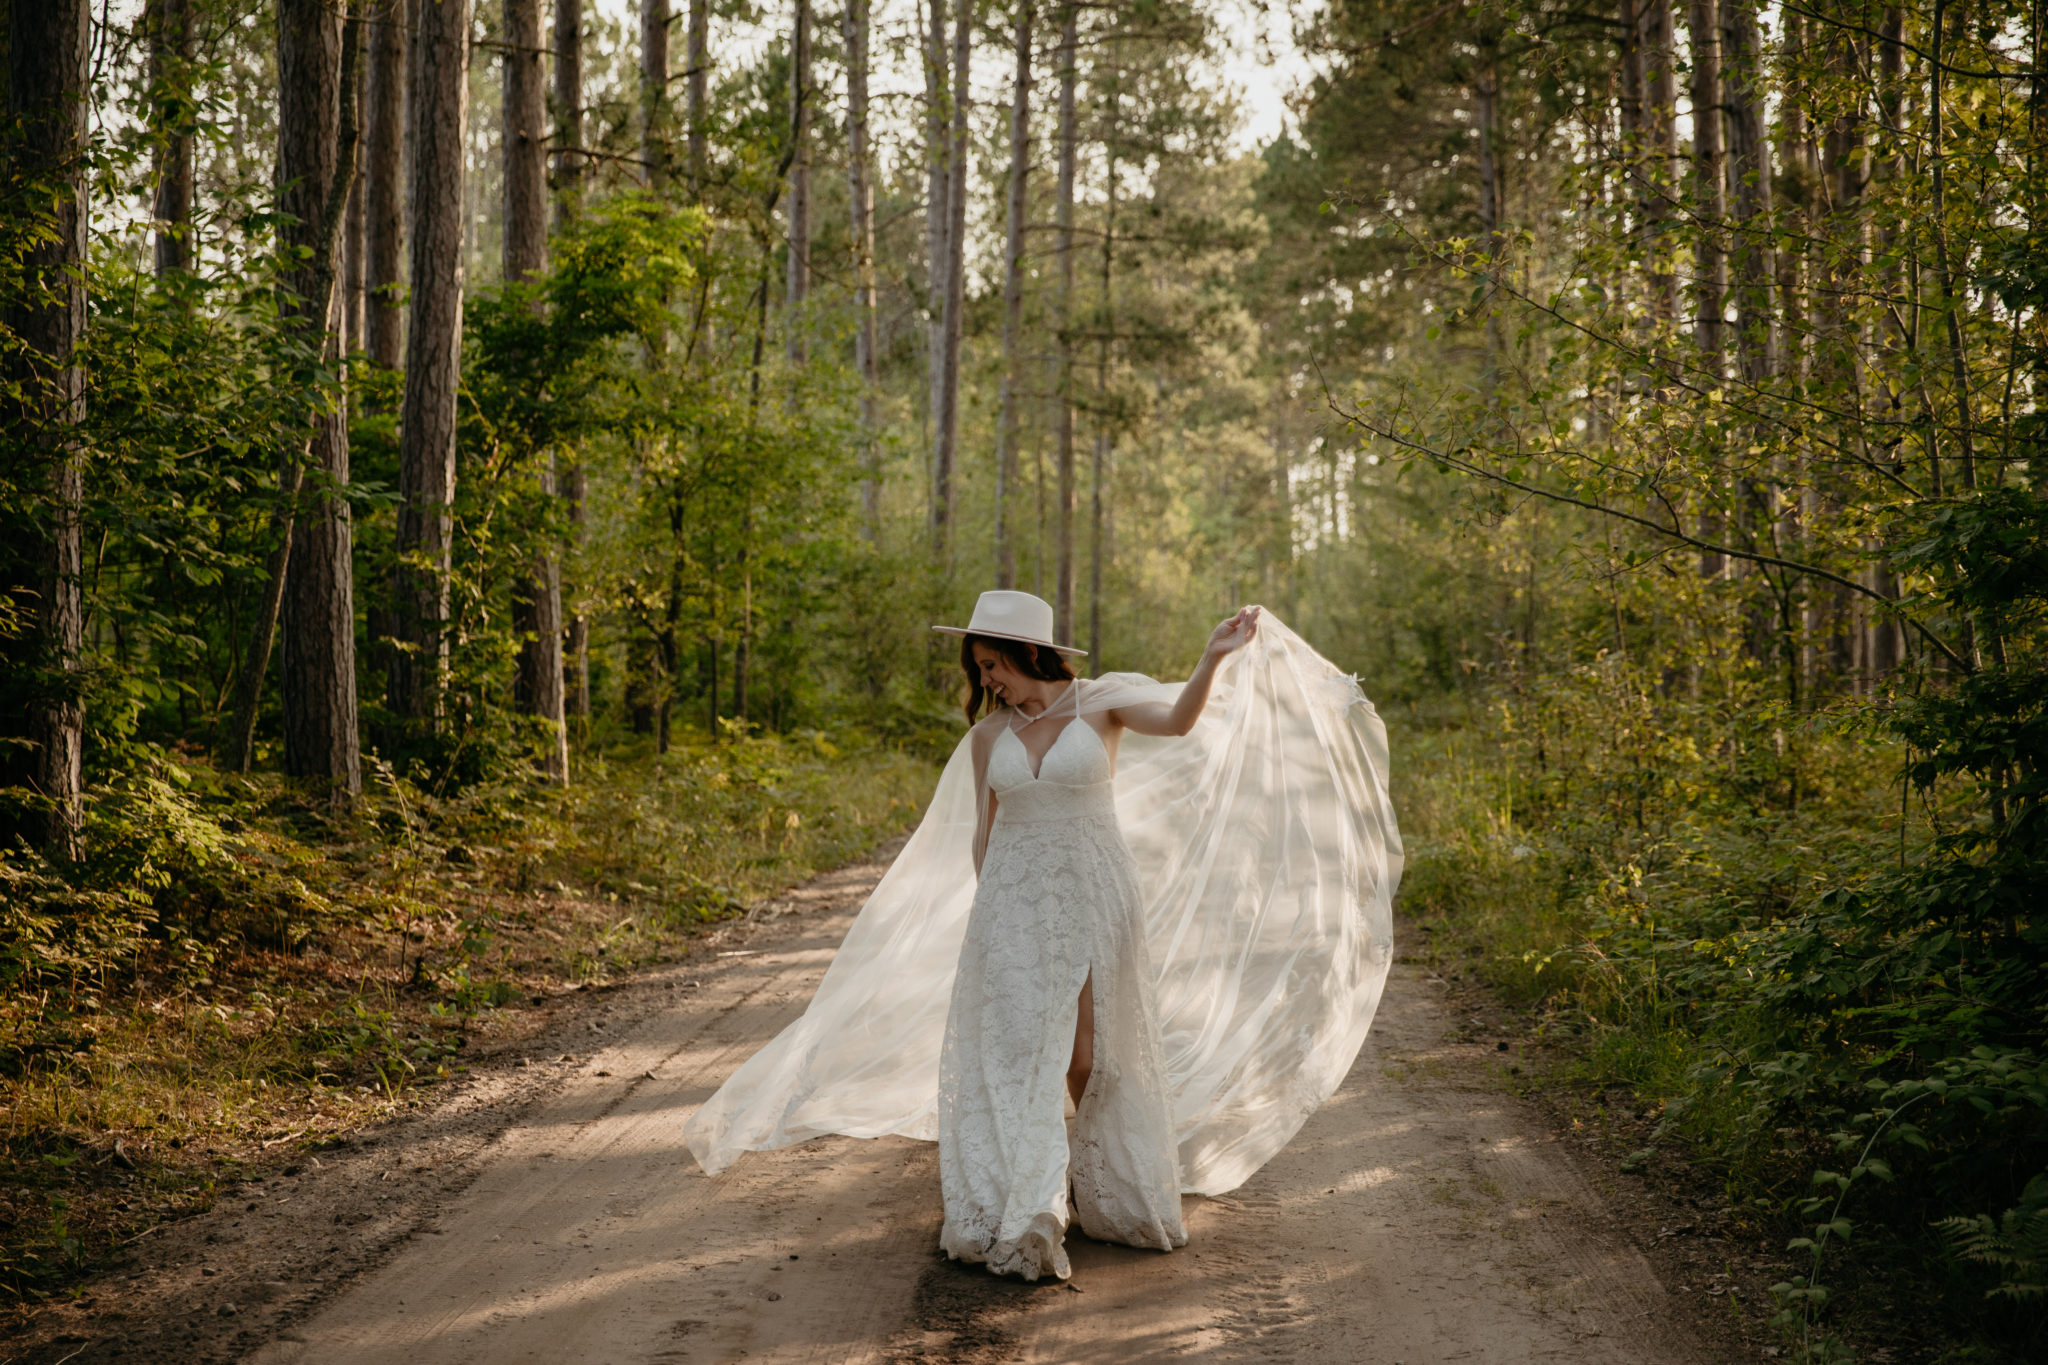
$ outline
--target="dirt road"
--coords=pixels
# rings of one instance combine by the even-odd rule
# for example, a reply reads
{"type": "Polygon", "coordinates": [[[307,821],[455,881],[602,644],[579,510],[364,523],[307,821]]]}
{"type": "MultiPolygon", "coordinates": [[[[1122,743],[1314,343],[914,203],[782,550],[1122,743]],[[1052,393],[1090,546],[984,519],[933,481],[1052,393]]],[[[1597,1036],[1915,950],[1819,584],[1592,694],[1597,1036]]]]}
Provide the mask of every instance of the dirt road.
{"type": "Polygon", "coordinates": [[[848,868],[804,890],[671,975],[675,1000],[581,1063],[562,1086],[479,1154],[480,1174],[427,1230],[250,1358],[265,1365],[454,1365],[458,1362],[718,1362],[1270,1360],[1299,1361],[1702,1361],[1647,1262],[1616,1235],[1597,1195],[1570,1169],[1541,1120],[1477,1074],[1479,1049],[1457,1043],[1438,990],[1412,965],[1397,968],[1370,1041],[1345,1086],[1276,1160],[1231,1197],[1189,1201],[1189,1249],[1169,1256],[1077,1241],[1072,1284],[1027,1286],[947,1263],[933,1251],[940,1216],[934,1147],[906,1141],[825,1140],[789,1151],[748,1157],[719,1180],[703,1177],[680,1142],[681,1119],[751,1052],[801,1011],[877,868],[848,868]]]}
{"type": "Polygon", "coordinates": [[[1343,1088],[1270,1165],[1229,1198],[1188,1200],[1189,1248],[1169,1256],[1073,1240],[1073,1282],[1029,1286],[945,1261],[934,1249],[940,1220],[935,1149],[926,1143],[833,1139],[746,1159],[715,1181],[700,1174],[681,1142],[681,1122],[743,1059],[799,1013],[880,867],[843,868],[718,934],[685,962],[559,1013],[546,1053],[500,1060],[425,1115],[248,1183],[206,1215],[163,1230],[131,1270],[46,1313],[20,1361],[250,1361],[265,1365],[636,1365],[640,1362],[1121,1362],[1152,1360],[1355,1362],[1699,1362],[1756,1357],[1724,1332],[1703,1332],[1695,1295],[1728,1292],[1692,1269],[1657,1273],[1638,1250],[1643,1210],[1609,1206],[1544,1115],[1508,1094],[1496,1071],[1514,1061],[1457,1012],[1447,986],[1408,962],[1397,966],[1369,1042],[1343,1088]]]}

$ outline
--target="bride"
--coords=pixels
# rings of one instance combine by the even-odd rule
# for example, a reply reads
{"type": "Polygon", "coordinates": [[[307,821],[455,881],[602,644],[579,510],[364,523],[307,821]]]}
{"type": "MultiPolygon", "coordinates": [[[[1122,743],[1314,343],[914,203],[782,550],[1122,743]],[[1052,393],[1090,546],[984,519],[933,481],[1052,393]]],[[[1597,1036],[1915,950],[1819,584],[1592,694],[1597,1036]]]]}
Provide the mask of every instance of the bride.
{"type": "Polygon", "coordinates": [[[1232,1190],[1275,1153],[1342,1080],[1364,1039],[1391,959],[1390,906],[1402,855],[1387,792],[1384,731],[1356,685],[1270,616],[1247,607],[1217,627],[1188,682],[1164,685],[1131,673],[1079,680],[1051,634],[1052,608],[1029,593],[984,592],[967,627],[935,627],[961,637],[970,730],[948,766],[924,820],[856,920],[805,1015],[743,1066],[685,1125],[685,1139],[712,1175],[746,1151],[786,1146],[824,1133],[937,1139],[945,1214],[940,1244],[951,1256],[1031,1279],[1071,1273],[1063,1239],[1071,1221],[1097,1239],[1166,1250],[1185,1244],[1180,1195],[1232,1190]]]}

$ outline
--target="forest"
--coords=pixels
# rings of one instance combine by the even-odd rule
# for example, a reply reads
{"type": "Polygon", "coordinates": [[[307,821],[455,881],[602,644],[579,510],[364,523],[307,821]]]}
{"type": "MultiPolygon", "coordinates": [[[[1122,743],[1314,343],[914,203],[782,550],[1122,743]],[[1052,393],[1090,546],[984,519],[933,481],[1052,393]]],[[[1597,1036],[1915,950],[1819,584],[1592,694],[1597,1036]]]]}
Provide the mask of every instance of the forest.
{"type": "Polygon", "coordinates": [[[1360,680],[1389,723],[1409,863],[1401,906],[1433,962],[1514,1002],[1557,1059],[1544,1078],[1588,1114],[1648,1109],[1658,1136],[1625,1170],[1694,1172],[1800,1266],[1765,1305],[1796,1359],[2023,1360],[2048,1327],[2048,506],[2034,472],[2048,418],[2048,114],[2040,0],[1245,0],[122,0],[10,0],[0,192],[0,1284],[18,1308],[66,1291],[146,1221],[204,1201],[223,1168],[403,1108],[521,1002],[661,956],[696,928],[906,829],[958,733],[958,661],[929,630],[993,586],[1038,592],[1092,667],[1182,676],[1216,618],[1259,601],[1360,680]],[[1286,72],[1285,122],[1253,138],[1242,81],[1249,69],[1286,72]]]}

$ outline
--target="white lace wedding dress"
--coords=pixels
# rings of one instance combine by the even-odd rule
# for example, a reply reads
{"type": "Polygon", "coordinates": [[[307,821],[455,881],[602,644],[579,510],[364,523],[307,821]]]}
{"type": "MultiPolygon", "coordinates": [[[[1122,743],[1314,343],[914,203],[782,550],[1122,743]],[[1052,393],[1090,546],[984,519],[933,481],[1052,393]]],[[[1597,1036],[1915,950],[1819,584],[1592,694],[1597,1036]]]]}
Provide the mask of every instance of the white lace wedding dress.
{"type": "Polygon", "coordinates": [[[803,1015],[748,1059],[684,1124],[683,1136],[706,1174],[716,1175],[746,1152],[786,1147],[827,1133],[941,1142],[947,1250],[1020,1273],[1065,1273],[1059,1237],[1070,1216],[1089,1234],[1161,1248],[1183,1241],[1177,1194],[1221,1195],[1237,1187],[1278,1151],[1343,1080],[1365,1039],[1391,962],[1391,905],[1403,858],[1388,791],[1385,730],[1355,682],[1267,612],[1254,640],[1224,662],[1195,731],[1182,738],[1121,734],[1115,766],[1086,718],[1126,706],[1172,703],[1179,686],[1124,673],[1079,682],[1073,709],[1035,776],[1006,712],[980,722],[957,746],[920,825],[862,908],[803,1015]],[[1060,1114],[1081,982],[1094,970],[1094,1072],[1069,1134],[1060,1114]],[[976,853],[988,797],[996,807],[977,877],[976,853]]]}
{"type": "Polygon", "coordinates": [[[1118,826],[1109,753],[1093,724],[1070,715],[1033,774],[1023,740],[1006,726],[987,758],[987,783],[996,808],[955,978],[940,1059],[937,1124],[945,1218],[940,1244],[951,1256],[1031,1279],[1070,1274],[1063,1238],[1071,1217],[1093,1238],[1167,1250],[1185,1244],[1172,1104],[1164,1067],[1136,866],[1118,826]],[[1091,980],[1094,1009],[1094,1068],[1069,1127],[1063,1116],[1080,991],[1091,980]]]}

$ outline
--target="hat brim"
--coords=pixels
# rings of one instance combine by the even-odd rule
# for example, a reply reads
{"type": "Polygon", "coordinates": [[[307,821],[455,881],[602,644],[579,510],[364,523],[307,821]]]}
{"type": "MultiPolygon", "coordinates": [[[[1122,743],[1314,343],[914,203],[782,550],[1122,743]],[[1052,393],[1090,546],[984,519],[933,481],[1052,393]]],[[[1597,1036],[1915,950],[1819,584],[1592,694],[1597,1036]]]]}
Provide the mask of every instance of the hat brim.
{"type": "Polygon", "coordinates": [[[933,631],[961,637],[972,635],[1009,640],[1050,648],[1064,655],[1085,657],[1088,651],[1068,646],[1062,646],[1046,640],[990,630],[972,630],[968,628],[941,626],[932,626],[933,631]]]}

